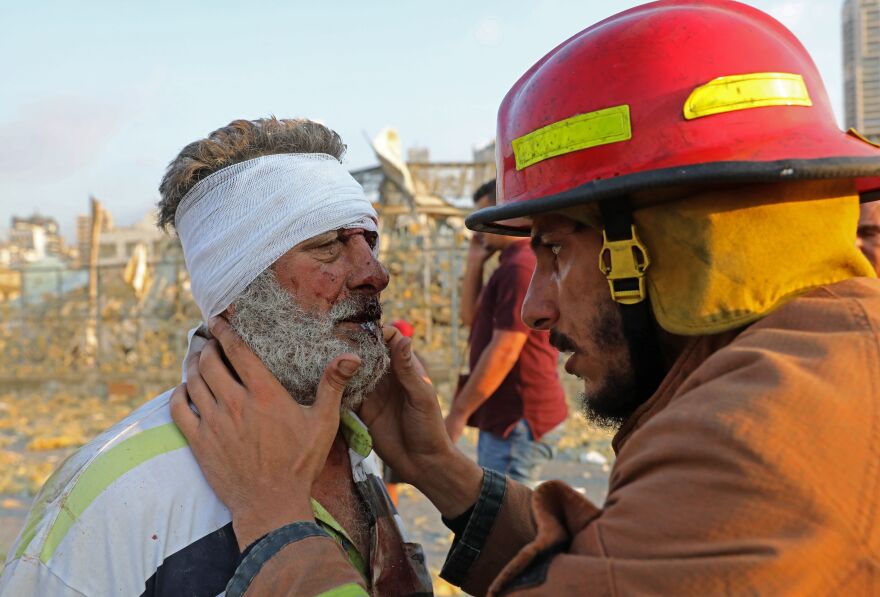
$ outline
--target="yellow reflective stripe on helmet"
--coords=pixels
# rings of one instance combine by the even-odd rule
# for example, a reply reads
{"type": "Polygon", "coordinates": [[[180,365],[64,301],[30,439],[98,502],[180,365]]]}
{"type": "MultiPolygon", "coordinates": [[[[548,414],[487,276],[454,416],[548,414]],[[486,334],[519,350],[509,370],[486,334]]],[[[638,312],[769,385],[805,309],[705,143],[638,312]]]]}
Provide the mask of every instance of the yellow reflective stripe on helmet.
{"type": "Polygon", "coordinates": [[[518,171],[549,158],[566,154],[583,149],[629,140],[632,136],[629,105],[622,105],[575,116],[546,126],[513,140],[512,144],[518,171]]]}
{"type": "Polygon", "coordinates": [[[813,106],[812,101],[802,75],[783,73],[754,73],[742,75],[719,77],[695,89],[690,95],[684,105],[684,117],[689,120],[716,114],[760,107],[777,106],[813,106]]]}
{"type": "Polygon", "coordinates": [[[369,594],[360,586],[354,583],[349,583],[319,594],[317,597],[369,597],[369,594]]]}
{"type": "Polygon", "coordinates": [[[187,442],[175,424],[170,423],[146,430],[125,440],[97,457],[85,470],[77,480],[68,495],[62,498],[61,507],[47,535],[40,552],[40,560],[46,564],[73,524],[91,503],[114,481],[133,468],[162,454],[187,446],[187,442]]]}

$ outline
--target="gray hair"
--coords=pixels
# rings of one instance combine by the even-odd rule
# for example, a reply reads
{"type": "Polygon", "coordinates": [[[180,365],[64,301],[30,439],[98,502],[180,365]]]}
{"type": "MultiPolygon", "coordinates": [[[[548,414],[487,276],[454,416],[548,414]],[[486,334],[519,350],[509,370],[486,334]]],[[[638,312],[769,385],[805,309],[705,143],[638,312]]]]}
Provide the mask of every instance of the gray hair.
{"type": "Polygon", "coordinates": [[[325,153],[341,161],[347,147],[338,134],[322,124],[306,119],[279,119],[271,116],[263,119],[253,120],[235,120],[225,127],[213,131],[207,138],[188,144],[168,166],[159,188],[161,199],[158,203],[158,226],[163,229],[173,228],[176,210],[184,196],[196,183],[217,171],[234,164],[266,155],[289,153],[325,153]]]}

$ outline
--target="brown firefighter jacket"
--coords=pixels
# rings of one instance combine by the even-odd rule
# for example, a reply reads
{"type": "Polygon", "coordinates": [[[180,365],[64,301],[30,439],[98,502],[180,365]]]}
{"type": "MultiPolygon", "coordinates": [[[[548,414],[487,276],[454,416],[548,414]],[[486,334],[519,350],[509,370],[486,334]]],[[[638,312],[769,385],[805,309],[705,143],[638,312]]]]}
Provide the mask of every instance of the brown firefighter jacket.
{"type": "Polygon", "coordinates": [[[796,299],[741,332],[693,339],[653,397],[636,412],[613,440],[617,456],[605,505],[599,509],[560,481],[546,483],[533,492],[508,480],[499,511],[483,514],[494,518],[484,542],[473,541],[462,565],[453,546],[443,572],[471,593],[511,593],[518,595],[879,595],[880,585],[880,280],[857,278],[821,288],[796,299]]]}
{"type": "MultiPolygon", "coordinates": [[[[880,280],[857,278],[821,288],[794,300],[740,332],[692,339],[654,396],[635,413],[613,440],[617,455],[605,504],[600,509],[560,481],[547,482],[534,491],[486,470],[481,495],[449,553],[441,575],[473,594],[556,595],[880,595],[880,280]]],[[[314,537],[288,545],[257,570],[248,594],[365,594],[341,550],[328,539],[314,537]],[[320,568],[308,565],[317,557],[324,562],[320,568]]]]}

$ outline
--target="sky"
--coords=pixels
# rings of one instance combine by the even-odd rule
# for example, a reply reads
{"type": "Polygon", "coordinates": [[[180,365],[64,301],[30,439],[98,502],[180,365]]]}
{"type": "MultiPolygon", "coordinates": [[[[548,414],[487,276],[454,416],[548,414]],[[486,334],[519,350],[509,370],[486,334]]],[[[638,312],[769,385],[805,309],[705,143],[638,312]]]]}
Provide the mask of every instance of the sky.
{"type": "MultiPolygon", "coordinates": [[[[11,216],[39,213],[56,217],[68,242],[75,242],[75,216],[87,212],[89,195],[96,195],[112,213],[116,225],[128,225],[142,219],[158,200],[157,188],[167,163],[186,145],[235,119],[267,116],[316,118],[337,131],[348,145],[346,164],[351,169],[375,164],[368,140],[386,125],[398,128],[405,149],[416,145],[430,148],[433,160],[469,160],[472,150],[493,139],[497,108],[506,91],[529,67],[559,43],[593,23],[641,2],[582,0],[504,0],[427,2],[355,1],[318,2],[253,0],[249,2],[156,0],[150,2],[21,0],[0,5],[0,74],[0,239],[5,239],[11,216]]],[[[777,17],[801,39],[820,69],[838,118],[842,122],[841,0],[756,0],[746,2],[777,17]]]]}

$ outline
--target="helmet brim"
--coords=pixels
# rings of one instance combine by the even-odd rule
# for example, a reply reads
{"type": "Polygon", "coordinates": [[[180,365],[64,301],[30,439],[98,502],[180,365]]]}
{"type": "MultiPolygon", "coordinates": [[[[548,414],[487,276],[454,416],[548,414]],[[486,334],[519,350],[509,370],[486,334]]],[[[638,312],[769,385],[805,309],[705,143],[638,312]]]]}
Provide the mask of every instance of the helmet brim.
{"type": "Polygon", "coordinates": [[[469,229],[479,232],[517,236],[530,236],[530,227],[525,219],[538,214],[562,210],[590,203],[627,196],[636,192],[667,187],[767,183],[803,180],[855,179],[862,202],[880,199],[880,160],[876,157],[835,157],[834,158],[794,159],[762,162],[750,161],[714,162],[651,170],[607,179],[595,180],[561,193],[509,204],[489,207],[473,212],[464,221],[469,229]]]}

